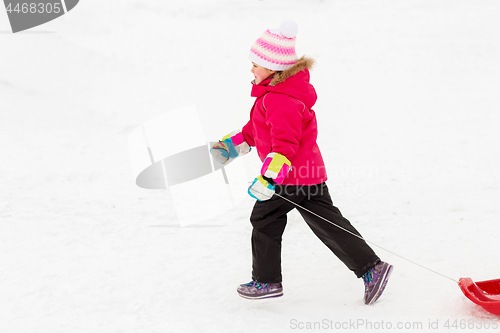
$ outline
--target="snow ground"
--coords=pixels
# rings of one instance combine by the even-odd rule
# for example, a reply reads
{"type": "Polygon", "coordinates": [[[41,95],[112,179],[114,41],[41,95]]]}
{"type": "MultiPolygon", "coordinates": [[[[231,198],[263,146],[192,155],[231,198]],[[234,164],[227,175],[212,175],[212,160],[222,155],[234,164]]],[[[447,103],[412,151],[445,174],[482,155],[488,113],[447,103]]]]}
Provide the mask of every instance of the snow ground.
{"type": "MultiPolygon", "coordinates": [[[[316,322],[361,323],[340,330],[370,331],[385,323],[410,325],[400,331],[432,331],[428,324],[437,322],[441,331],[462,330],[443,325],[473,320],[477,331],[487,330],[482,324],[497,318],[468,301],[452,281],[412,265],[394,255],[376,248],[378,255],[396,266],[385,295],[374,307],[362,305],[363,286],[310,232],[297,214],[291,214],[283,243],[284,298],[256,302],[238,298],[235,286],[250,279],[250,226],[248,220],[253,202],[250,198],[211,223],[183,228],[177,227],[171,198],[167,192],[140,189],[134,185],[127,148],[128,134],[145,120],[192,103],[198,104],[207,139],[215,139],[245,124],[252,101],[249,94],[251,76],[247,55],[250,45],[266,28],[277,26],[283,18],[294,18],[299,24],[297,51],[317,59],[311,78],[318,92],[319,143],[328,167],[330,187],[335,203],[368,240],[450,277],[471,277],[476,281],[499,278],[498,225],[500,189],[499,161],[500,89],[500,3],[492,0],[270,1],[243,0],[189,1],[85,0],[65,16],[24,33],[10,34],[7,16],[0,11],[0,171],[2,175],[0,203],[0,332],[290,332],[316,322]]],[[[256,153],[243,158],[258,172],[256,153]]],[[[317,331],[333,330],[322,325],[317,331]]]]}

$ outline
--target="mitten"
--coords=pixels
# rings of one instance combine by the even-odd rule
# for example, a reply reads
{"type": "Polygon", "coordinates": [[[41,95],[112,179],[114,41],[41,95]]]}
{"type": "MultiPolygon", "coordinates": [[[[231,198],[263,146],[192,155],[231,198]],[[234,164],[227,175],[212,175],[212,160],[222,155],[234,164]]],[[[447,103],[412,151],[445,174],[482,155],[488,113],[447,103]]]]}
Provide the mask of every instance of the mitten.
{"type": "Polygon", "coordinates": [[[260,176],[256,177],[248,189],[249,195],[260,201],[264,201],[271,198],[275,191],[275,185],[283,182],[291,167],[291,162],[284,156],[278,153],[269,153],[264,160],[260,176]]]}
{"type": "Polygon", "coordinates": [[[244,139],[243,133],[239,132],[233,132],[223,137],[219,142],[215,144],[211,147],[210,152],[215,160],[222,164],[227,163],[231,159],[244,155],[250,151],[251,149],[244,139]]]}
{"type": "Polygon", "coordinates": [[[256,177],[248,189],[249,195],[259,201],[263,201],[268,200],[275,194],[275,182],[271,179],[261,175],[256,177]]]}

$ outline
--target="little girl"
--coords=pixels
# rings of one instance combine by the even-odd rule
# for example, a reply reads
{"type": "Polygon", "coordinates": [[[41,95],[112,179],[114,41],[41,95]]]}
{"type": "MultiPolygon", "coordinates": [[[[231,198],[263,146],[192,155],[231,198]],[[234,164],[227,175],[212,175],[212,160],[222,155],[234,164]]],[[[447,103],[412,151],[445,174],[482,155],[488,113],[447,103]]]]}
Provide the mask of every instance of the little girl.
{"type": "Polygon", "coordinates": [[[382,294],[392,270],[392,265],[381,261],[361,237],[358,232],[333,204],[326,184],[327,176],[321,153],[316,142],[318,131],[315,113],[312,108],[317,98],[315,89],[309,82],[313,60],[305,57],[298,59],[295,50],[297,26],[293,21],[284,21],[279,29],[267,30],[251,47],[250,58],[255,79],[252,83],[251,97],[257,97],[250,113],[250,119],[240,132],[232,132],[212,147],[211,152],[216,161],[223,163],[249,152],[251,147],[256,147],[259,156],[263,163],[261,174],[256,177],[248,190],[249,195],[257,199],[250,218],[253,228],[251,240],[253,261],[252,281],[237,288],[239,295],[250,300],[282,296],[281,251],[282,236],[287,222],[287,213],[298,206],[282,198],[288,199],[306,209],[296,208],[317,237],[358,277],[363,279],[365,286],[364,303],[373,304],[382,294]],[[310,212],[316,213],[336,225],[327,222],[310,212]],[[349,231],[341,230],[337,225],[349,231]]]}

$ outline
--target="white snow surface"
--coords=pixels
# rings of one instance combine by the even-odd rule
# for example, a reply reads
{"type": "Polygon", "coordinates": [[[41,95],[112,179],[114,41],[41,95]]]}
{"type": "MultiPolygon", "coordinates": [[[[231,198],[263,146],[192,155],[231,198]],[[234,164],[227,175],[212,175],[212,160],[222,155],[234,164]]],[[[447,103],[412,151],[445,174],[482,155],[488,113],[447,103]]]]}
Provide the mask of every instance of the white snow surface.
{"type": "MultiPolygon", "coordinates": [[[[396,267],[383,296],[373,307],[362,304],[363,284],[313,235],[296,211],[291,213],[283,241],[284,297],[253,302],[237,296],[235,288],[251,279],[250,214],[254,201],[249,197],[219,217],[199,225],[179,228],[169,191],[141,189],[134,184],[127,147],[128,134],[145,120],[193,103],[198,104],[207,140],[216,140],[246,123],[251,105],[249,48],[265,29],[278,27],[283,19],[292,18],[298,23],[297,52],[317,60],[310,78],[320,96],[315,107],[319,124],[319,142],[329,173],[328,183],[334,202],[366,239],[453,279],[469,277],[476,281],[500,278],[499,226],[500,178],[500,2],[493,0],[346,0],[328,1],[186,0],[180,1],[84,0],[65,16],[25,32],[12,35],[6,13],[0,9],[0,321],[1,333],[42,332],[226,332],[381,331],[391,325],[392,331],[431,331],[429,324],[438,322],[440,331],[462,331],[452,323],[472,323],[476,331],[487,331],[481,323],[500,319],[467,300],[455,283],[374,246],[379,256],[396,267]]],[[[251,172],[259,173],[259,160],[254,152],[244,157],[251,172]]],[[[189,134],[189,128],[180,128],[171,144],[189,134]]]]}

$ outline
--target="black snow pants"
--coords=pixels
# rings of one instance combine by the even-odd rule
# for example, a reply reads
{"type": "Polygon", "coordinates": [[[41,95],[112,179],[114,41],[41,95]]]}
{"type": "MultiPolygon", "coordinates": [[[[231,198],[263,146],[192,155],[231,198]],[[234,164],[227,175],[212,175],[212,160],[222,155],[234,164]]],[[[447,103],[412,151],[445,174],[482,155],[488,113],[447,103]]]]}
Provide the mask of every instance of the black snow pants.
{"type": "MultiPolygon", "coordinates": [[[[287,221],[287,213],[297,206],[275,195],[268,201],[257,201],[253,209],[250,219],[253,227],[252,236],[252,248],[253,264],[252,279],[262,283],[274,283],[282,281],[281,266],[281,249],[282,237],[287,221]]],[[[300,208],[296,208],[317,237],[359,278],[380,261],[378,257],[365,241],[300,208]]],[[[347,219],[342,216],[338,208],[334,207],[326,183],[308,186],[304,185],[276,185],[276,192],[303,207],[348,230],[356,234],[360,235],[347,219]]]]}

